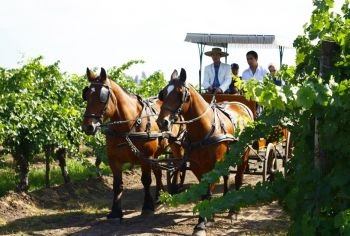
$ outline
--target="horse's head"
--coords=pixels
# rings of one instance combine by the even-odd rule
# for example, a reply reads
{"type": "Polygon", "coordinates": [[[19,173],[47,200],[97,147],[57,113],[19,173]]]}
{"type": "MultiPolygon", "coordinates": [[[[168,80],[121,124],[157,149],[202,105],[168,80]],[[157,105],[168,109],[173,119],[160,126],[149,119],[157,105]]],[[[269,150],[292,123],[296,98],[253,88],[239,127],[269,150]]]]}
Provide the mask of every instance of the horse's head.
{"type": "Polygon", "coordinates": [[[159,94],[158,98],[163,102],[160,113],[157,120],[157,123],[160,129],[164,131],[170,131],[173,123],[177,121],[179,115],[186,113],[188,109],[190,100],[190,93],[188,85],[186,82],[186,72],[183,68],[181,70],[179,78],[176,70],[172,73],[170,82],[159,94]]]}
{"type": "Polygon", "coordinates": [[[87,68],[87,76],[89,83],[90,81],[90,86],[83,89],[83,95],[82,93],[83,98],[87,103],[87,105],[82,126],[84,132],[89,135],[93,135],[97,132],[108,109],[108,105],[110,98],[111,94],[111,90],[110,83],[107,77],[106,71],[102,68],[99,76],[98,76],[87,68]]]}

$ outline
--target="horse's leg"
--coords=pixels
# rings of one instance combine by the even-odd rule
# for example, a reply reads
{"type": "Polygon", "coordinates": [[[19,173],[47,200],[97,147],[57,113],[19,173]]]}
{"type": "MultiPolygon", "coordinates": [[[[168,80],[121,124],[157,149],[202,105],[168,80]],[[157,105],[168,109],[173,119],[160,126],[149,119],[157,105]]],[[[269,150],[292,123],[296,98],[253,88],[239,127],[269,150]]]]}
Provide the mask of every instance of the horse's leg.
{"type": "Polygon", "coordinates": [[[154,211],[154,204],[153,199],[150,193],[150,186],[152,181],[151,176],[151,167],[147,164],[142,164],[141,166],[142,172],[141,181],[144,187],[144,193],[145,193],[144,197],[144,201],[142,210],[142,214],[146,214],[154,211]]]}
{"type": "MultiPolygon", "coordinates": [[[[183,185],[185,176],[186,168],[186,162],[183,163],[177,161],[174,163],[176,167],[177,165],[176,171],[174,171],[173,176],[173,178],[171,178],[171,183],[169,187],[170,187],[168,191],[171,194],[175,194],[180,192],[183,191],[184,186],[183,185]],[[181,163],[183,164],[180,166],[178,165],[181,164],[181,163]]],[[[171,145],[171,146],[173,157],[174,158],[175,158],[178,160],[182,159],[184,154],[182,149],[181,148],[178,144],[175,143],[171,145]]]]}
{"type": "MultiPolygon", "coordinates": [[[[244,153],[242,157],[242,164],[239,166],[238,167],[237,172],[235,178],[235,189],[238,190],[239,190],[242,185],[243,180],[243,176],[246,168],[248,164],[249,154],[249,148],[247,148],[244,153]]],[[[233,219],[237,220],[239,211],[237,208],[233,207],[229,210],[229,212],[228,217],[231,218],[231,222],[233,219]]]]}
{"type": "Polygon", "coordinates": [[[244,153],[242,159],[242,163],[239,167],[238,165],[237,173],[235,177],[235,189],[238,190],[239,190],[242,185],[243,180],[243,176],[246,168],[248,164],[249,154],[249,148],[247,148],[244,153]]]}
{"type": "MultiPolygon", "coordinates": [[[[235,207],[231,207],[229,211],[228,217],[231,219],[231,222],[233,219],[237,219],[238,212],[239,212],[235,207]]],[[[229,175],[225,175],[223,176],[224,182],[224,188],[223,195],[227,194],[227,193],[229,190],[229,185],[230,187],[229,180],[229,175]]]]}
{"type": "Polygon", "coordinates": [[[155,176],[156,182],[155,198],[155,202],[156,204],[160,204],[160,191],[163,190],[164,192],[164,186],[162,182],[162,173],[161,169],[157,167],[153,167],[152,169],[155,176]]]}
{"type": "Polygon", "coordinates": [[[110,166],[112,170],[113,174],[113,202],[111,211],[107,216],[108,219],[115,218],[119,218],[121,222],[123,216],[121,206],[121,200],[123,189],[122,175],[122,171],[121,164],[110,161],[110,166]]]}
{"type": "Polygon", "coordinates": [[[223,194],[224,196],[229,190],[229,175],[223,175],[224,182],[224,186],[222,187],[224,187],[223,194]]]}
{"type": "MultiPolygon", "coordinates": [[[[199,216],[197,225],[195,225],[194,230],[192,235],[199,236],[206,235],[206,226],[210,226],[214,223],[214,219],[213,217],[209,220],[205,217],[199,216]]],[[[204,200],[208,200],[211,199],[212,195],[212,190],[214,189],[214,185],[212,183],[208,188],[207,194],[206,194],[201,197],[203,201],[204,200]]]]}
{"type": "MultiPolygon", "coordinates": [[[[207,218],[205,217],[199,216],[198,221],[199,222],[195,225],[194,230],[192,235],[196,235],[197,236],[202,235],[206,235],[206,226],[208,223],[207,218]]],[[[198,168],[198,165],[196,166],[191,163],[191,169],[197,178],[200,183],[201,179],[201,178],[204,173],[201,169],[202,168],[198,168]]],[[[212,190],[214,189],[214,185],[212,183],[208,188],[207,193],[201,197],[203,199],[201,200],[210,199],[212,195],[212,190]]]]}

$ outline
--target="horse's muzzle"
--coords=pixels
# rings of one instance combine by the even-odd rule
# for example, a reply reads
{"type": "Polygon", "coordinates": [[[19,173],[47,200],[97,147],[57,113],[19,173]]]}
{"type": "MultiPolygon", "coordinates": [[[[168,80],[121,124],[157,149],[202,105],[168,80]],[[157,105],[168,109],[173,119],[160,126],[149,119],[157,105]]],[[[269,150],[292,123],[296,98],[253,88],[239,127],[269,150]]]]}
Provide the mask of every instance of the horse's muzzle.
{"type": "Polygon", "coordinates": [[[86,124],[88,125],[84,124],[82,126],[82,130],[86,133],[84,134],[91,135],[95,135],[98,130],[99,126],[100,125],[92,123],[90,124],[86,124]]]}
{"type": "Polygon", "coordinates": [[[166,118],[165,118],[161,120],[157,119],[157,123],[159,127],[162,131],[170,131],[171,127],[171,122],[166,118]]]}

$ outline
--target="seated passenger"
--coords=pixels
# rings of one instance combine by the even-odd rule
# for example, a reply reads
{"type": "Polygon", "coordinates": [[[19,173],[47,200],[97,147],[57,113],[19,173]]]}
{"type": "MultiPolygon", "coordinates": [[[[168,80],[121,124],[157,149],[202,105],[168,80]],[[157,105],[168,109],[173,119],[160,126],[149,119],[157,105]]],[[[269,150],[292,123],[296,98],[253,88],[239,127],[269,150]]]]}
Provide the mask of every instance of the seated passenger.
{"type": "Polygon", "coordinates": [[[232,80],[230,86],[228,90],[228,93],[233,94],[241,94],[242,92],[235,84],[236,82],[240,82],[241,81],[241,77],[238,76],[239,70],[239,65],[235,63],[234,62],[231,66],[232,76],[231,74],[232,80]]]}
{"type": "Polygon", "coordinates": [[[224,52],[219,48],[214,48],[210,51],[205,52],[205,55],[212,57],[213,63],[205,67],[204,72],[204,78],[202,83],[202,87],[208,91],[210,93],[224,93],[229,87],[231,83],[231,72],[230,65],[221,62],[220,59],[221,57],[228,56],[228,53],[224,52]]]}
{"type": "Polygon", "coordinates": [[[249,66],[249,68],[245,70],[242,74],[242,79],[246,81],[251,80],[249,79],[254,78],[259,81],[262,81],[263,77],[267,74],[267,71],[265,69],[258,65],[258,54],[254,51],[248,51],[246,55],[247,62],[249,66]]]}
{"type": "Polygon", "coordinates": [[[283,81],[282,80],[277,78],[275,74],[276,74],[277,71],[275,65],[273,64],[269,64],[268,69],[270,73],[270,77],[271,77],[275,85],[280,86],[284,85],[283,81]]]}

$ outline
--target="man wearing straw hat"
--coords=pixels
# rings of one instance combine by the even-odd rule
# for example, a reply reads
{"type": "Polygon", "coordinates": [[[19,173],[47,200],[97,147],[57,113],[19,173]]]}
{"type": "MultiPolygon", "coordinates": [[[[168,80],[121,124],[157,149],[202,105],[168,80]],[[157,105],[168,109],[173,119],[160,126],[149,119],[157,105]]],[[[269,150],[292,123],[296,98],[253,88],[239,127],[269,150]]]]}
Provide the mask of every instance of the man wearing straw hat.
{"type": "Polygon", "coordinates": [[[224,52],[219,48],[212,48],[212,50],[210,51],[205,52],[205,55],[212,57],[213,63],[205,67],[204,74],[204,79],[202,85],[202,87],[208,91],[210,93],[224,93],[229,87],[232,79],[231,78],[231,69],[230,65],[221,62],[220,59],[221,57],[228,56],[228,53],[224,52]]]}

